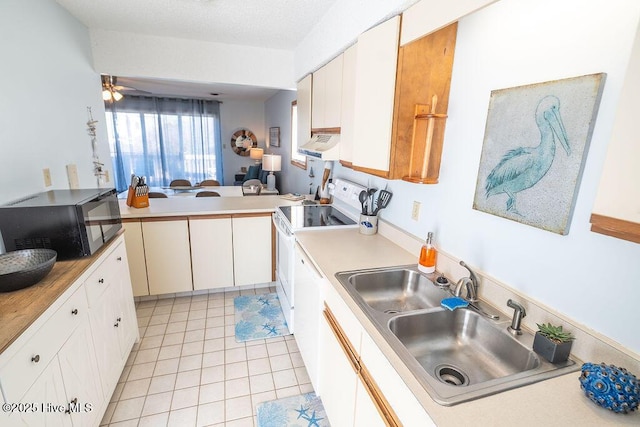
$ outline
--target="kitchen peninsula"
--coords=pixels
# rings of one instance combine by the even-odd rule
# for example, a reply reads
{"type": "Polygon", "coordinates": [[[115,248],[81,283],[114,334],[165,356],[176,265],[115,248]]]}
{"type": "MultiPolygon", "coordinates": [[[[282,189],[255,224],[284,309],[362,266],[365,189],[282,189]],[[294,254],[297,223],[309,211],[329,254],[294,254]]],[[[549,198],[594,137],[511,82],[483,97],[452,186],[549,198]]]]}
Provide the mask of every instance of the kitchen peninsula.
{"type": "Polygon", "coordinates": [[[125,200],[120,200],[120,208],[126,235],[126,242],[134,296],[162,295],[271,282],[275,279],[275,244],[271,215],[278,205],[300,204],[277,196],[248,196],[244,197],[173,197],[150,200],[150,207],[138,209],[127,206],[125,200]]]}

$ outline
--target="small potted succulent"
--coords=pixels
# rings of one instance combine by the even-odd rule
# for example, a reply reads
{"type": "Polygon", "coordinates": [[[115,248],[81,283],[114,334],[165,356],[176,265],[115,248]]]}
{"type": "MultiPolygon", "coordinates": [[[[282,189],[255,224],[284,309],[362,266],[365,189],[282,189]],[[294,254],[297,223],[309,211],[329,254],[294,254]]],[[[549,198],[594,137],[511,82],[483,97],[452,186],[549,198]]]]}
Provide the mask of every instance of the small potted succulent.
{"type": "Polygon", "coordinates": [[[533,346],[533,350],[551,363],[560,363],[566,361],[569,356],[573,340],[575,339],[570,332],[564,331],[562,326],[555,326],[550,323],[544,324],[537,324],[538,330],[535,335],[533,346]]]}

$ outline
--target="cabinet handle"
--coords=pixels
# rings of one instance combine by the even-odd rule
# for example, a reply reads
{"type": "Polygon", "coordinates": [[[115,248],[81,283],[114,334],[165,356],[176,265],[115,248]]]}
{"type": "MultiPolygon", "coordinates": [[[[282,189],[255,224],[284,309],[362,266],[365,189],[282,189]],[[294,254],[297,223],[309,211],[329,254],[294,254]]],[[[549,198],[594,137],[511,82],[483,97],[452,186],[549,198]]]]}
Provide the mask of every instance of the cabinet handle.
{"type": "Polygon", "coordinates": [[[117,261],[122,261],[122,257],[117,257],[117,261]]]}
{"type": "Polygon", "coordinates": [[[118,317],[117,320],[118,323],[122,321],[121,317],[118,317]]]}
{"type": "Polygon", "coordinates": [[[40,356],[38,355],[36,355],[32,357],[31,360],[34,363],[38,363],[40,360],[40,356]]]}
{"type": "Polygon", "coordinates": [[[98,283],[103,284],[104,283],[104,279],[102,278],[101,277],[98,281],[98,283]]]}
{"type": "Polygon", "coordinates": [[[78,309],[74,309],[71,311],[72,315],[77,315],[78,313],[78,309]]]}
{"type": "Polygon", "coordinates": [[[114,325],[114,327],[119,327],[119,319],[114,325]]]}

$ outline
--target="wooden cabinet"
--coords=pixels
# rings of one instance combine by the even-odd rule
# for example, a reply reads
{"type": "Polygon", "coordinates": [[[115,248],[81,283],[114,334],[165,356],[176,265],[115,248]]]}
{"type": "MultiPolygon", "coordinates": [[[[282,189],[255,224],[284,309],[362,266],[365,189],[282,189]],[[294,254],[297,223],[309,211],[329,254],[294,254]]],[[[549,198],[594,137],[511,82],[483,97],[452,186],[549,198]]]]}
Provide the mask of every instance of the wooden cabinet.
{"type": "Polygon", "coordinates": [[[274,280],[275,262],[273,255],[274,244],[271,217],[270,213],[262,214],[235,214],[232,219],[233,239],[233,252],[234,280],[235,286],[238,286],[270,282],[274,280]]]}
{"type": "Polygon", "coordinates": [[[640,243],[640,167],[640,145],[637,141],[636,119],[640,106],[640,32],[639,25],[636,35],[620,98],[602,175],[590,222],[592,223],[591,231],[615,237],[633,242],[640,243]]]}
{"type": "Polygon", "coordinates": [[[169,217],[165,218],[147,218],[142,222],[142,226],[149,291],[151,295],[182,292],[193,290],[191,268],[191,261],[188,222],[186,217],[169,217]]]}
{"type": "Polygon", "coordinates": [[[405,179],[411,182],[433,184],[438,182],[448,105],[450,86],[457,32],[457,22],[399,48],[399,52],[390,153],[390,164],[387,177],[391,179],[405,179]]]}
{"type": "Polygon", "coordinates": [[[233,238],[231,215],[212,215],[214,216],[189,217],[189,230],[191,246],[193,285],[194,290],[229,287],[234,285],[233,238]]]}
{"type": "Polygon", "coordinates": [[[312,132],[338,132],[341,125],[342,82],[343,76],[343,55],[341,54],[313,73],[311,119],[312,132]]]}
{"type": "Polygon", "coordinates": [[[313,78],[310,73],[297,83],[297,97],[296,101],[297,109],[297,146],[300,146],[308,141],[311,136],[311,123],[312,101],[312,86],[313,78]]]}
{"type": "Polygon", "coordinates": [[[125,239],[127,255],[129,262],[129,267],[133,292],[133,296],[140,296],[149,295],[149,291],[147,274],[145,256],[143,236],[142,231],[142,225],[140,220],[123,220],[123,227],[125,230],[125,239]]]}
{"type": "Polygon", "coordinates": [[[382,176],[386,176],[389,169],[394,97],[400,25],[400,17],[396,16],[358,36],[357,47],[354,128],[355,136],[353,154],[353,169],[382,176]]]}
{"type": "Polygon", "coordinates": [[[355,136],[354,122],[355,108],[356,63],[357,61],[357,43],[345,50],[343,54],[342,94],[341,113],[341,124],[340,147],[339,158],[342,165],[346,167],[352,167],[355,136]]]}

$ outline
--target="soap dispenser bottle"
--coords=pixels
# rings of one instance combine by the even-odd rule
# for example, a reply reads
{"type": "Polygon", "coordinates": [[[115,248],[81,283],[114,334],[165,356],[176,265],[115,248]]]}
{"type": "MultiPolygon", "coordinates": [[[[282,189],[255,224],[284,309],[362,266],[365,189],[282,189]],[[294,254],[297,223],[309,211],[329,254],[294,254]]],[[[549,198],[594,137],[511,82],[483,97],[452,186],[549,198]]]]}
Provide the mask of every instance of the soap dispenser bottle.
{"type": "Polygon", "coordinates": [[[432,242],[433,238],[433,232],[428,232],[427,238],[424,245],[422,246],[419,259],[419,263],[418,267],[421,272],[426,273],[431,273],[435,272],[436,257],[437,251],[432,242]]]}

